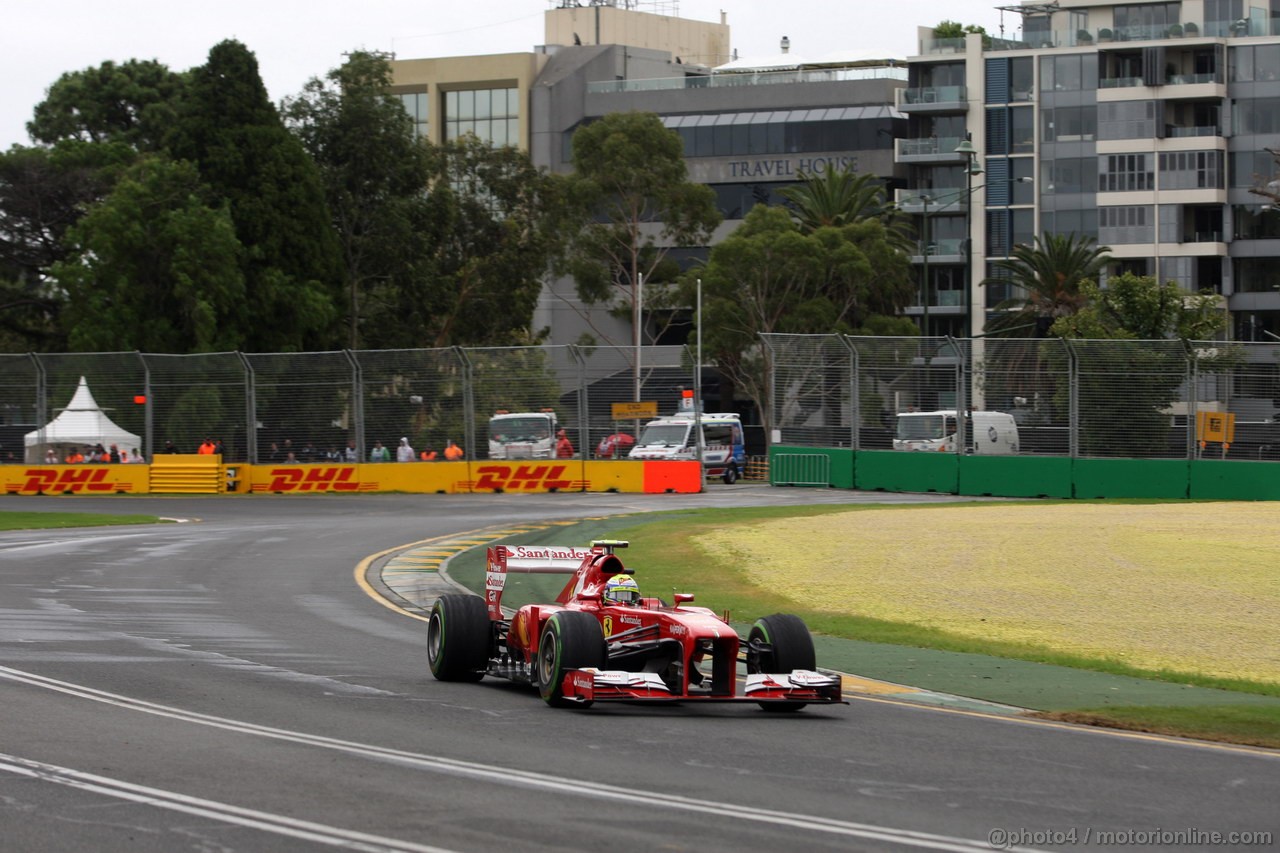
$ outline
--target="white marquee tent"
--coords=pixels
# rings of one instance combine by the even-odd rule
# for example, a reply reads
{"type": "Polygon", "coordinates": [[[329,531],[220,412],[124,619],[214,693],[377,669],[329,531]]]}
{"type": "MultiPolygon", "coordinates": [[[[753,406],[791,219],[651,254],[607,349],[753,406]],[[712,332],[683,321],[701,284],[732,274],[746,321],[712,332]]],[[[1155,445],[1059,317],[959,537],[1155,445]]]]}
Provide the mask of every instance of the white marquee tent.
{"type": "Polygon", "coordinates": [[[60,462],[71,448],[102,444],[106,449],[115,444],[132,455],[134,449],[141,446],[140,438],[115,424],[96,402],[85,379],[82,375],[77,389],[67,407],[41,429],[27,433],[24,439],[26,464],[42,463],[48,449],[54,449],[60,462]]]}

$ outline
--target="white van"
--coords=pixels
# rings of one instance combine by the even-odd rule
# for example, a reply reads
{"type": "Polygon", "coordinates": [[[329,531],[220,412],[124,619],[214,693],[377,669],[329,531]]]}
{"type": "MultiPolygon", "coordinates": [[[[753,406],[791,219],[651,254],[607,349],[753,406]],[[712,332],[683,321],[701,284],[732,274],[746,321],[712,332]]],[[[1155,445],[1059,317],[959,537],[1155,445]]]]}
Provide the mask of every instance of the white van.
{"type": "MultiPolygon", "coordinates": [[[[954,409],[926,412],[904,412],[898,414],[893,446],[894,450],[956,452],[957,413],[954,409]]],[[[1019,453],[1018,427],[1011,414],[990,411],[969,412],[966,428],[966,452],[978,455],[1010,455],[1019,453]]]]}
{"type": "MultiPolygon", "coordinates": [[[[706,477],[719,477],[727,484],[735,483],[746,467],[744,431],[738,413],[705,413],[701,417],[704,454],[703,458],[704,472],[706,477]]],[[[697,419],[692,413],[656,419],[646,424],[637,442],[627,455],[632,459],[695,459],[697,454],[697,435],[692,431],[697,419]]]]}

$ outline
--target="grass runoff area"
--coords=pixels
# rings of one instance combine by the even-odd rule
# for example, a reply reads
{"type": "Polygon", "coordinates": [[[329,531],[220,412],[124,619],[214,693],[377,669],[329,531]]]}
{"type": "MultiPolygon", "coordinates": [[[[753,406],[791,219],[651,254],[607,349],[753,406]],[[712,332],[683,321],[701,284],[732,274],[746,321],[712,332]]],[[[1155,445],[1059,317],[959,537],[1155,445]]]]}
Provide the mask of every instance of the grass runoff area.
{"type": "Polygon", "coordinates": [[[159,523],[163,520],[156,516],[144,515],[110,515],[86,513],[0,511],[0,530],[41,529],[52,529],[120,525],[130,525],[159,523]]]}
{"type": "MultiPolygon", "coordinates": [[[[932,505],[859,505],[695,510],[610,518],[513,537],[509,543],[579,545],[570,535],[629,540],[623,561],[634,568],[643,593],[671,600],[671,591],[694,592],[697,602],[744,624],[773,611],[799,614],[816,634],[863,642],[1007,659],[1201,689],[1185,704],[1088,703],[1088,690],[1070,702],[1070,690],[1030,691],[1023,705],[1055,719],[1280,748],[1280,621],[1274,618],[1280,599],[1280,523],[1273,504],[1115,501],[1039,501],[932,505]]],[[[551,601],[566,581],[564,576],[512,574],[503,604],[551,601]]],[[[483,548],[451,562],[450,574],[474,590],[482,588],[483,548]]],[[[863,671],[854,663],[850,672],[933,689],[900,673],[863,671]]],[[[1022,666],[1011,679],[1043,668],[1022,666]]]]}

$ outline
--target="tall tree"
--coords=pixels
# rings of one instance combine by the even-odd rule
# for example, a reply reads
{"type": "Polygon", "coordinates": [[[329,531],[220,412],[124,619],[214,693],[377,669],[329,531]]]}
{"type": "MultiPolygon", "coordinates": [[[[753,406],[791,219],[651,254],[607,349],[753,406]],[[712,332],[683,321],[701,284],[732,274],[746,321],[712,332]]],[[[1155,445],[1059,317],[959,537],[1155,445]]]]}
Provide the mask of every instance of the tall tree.
{"type": "Polygon", "coordinates": [[[310,80],[299,97],[285,100],[284,115],[288,126],[318,166],[328,208],[341,247],[346,343],[350,348],[422,346],[428,318],[419,308],[430,247],[421,221],[426,214],[425,192],[431,178],[431,157],[426,143],[415,138],[412,121],[396,96],[390,94],[391,74],[389,62],[379,54],[356,52],[324,78],[310,80]]]}
{"type": "Polygon", "coordinates": [[[59,316],[66,297],[50,274],[54,264],[65,257],[64,236],[92,205],[108,193],[117,173],[135,158],[132,149],[118,144],[95,144],[64,140],[49,148],[14,147],[0,155],[0,349],[7,351],[54,351],[66,349],[66,331],[59,316]]]}
{"type": "Polygon", "coordinates": [[[277,351],[328,349],[340,344],[342,337],[336,307],[341,297],[341,253],[331,224],[318,171],[299,141],[286,130],[261,81],[255,56],[240,42],[226,40],[211,49],[206,65],[193,69],[187,97],[183,99],[177,123],[166,142],[173,157],[194,162],[213,194],[211,204],[228,208],[241,245],[248,321],[242,348],[277,351]]]}
{"type": "Polygon", "coordinates": [[[528,343],[536,334],[531,328],[532,316],[547,268],[562,252],[561,224],[565,221],[563,181],[534,167],[526,154],[512,147],[495,148],[468,135],[447,143],[435,152],[428,220],[435,248],[432,258],[433,275],[437,278],[430,326],[434,346],[528,343]]]}
{"type": "Polygon", "coordinates": [[[901,231],[900,216],[886,198],[884,187],[877,176],[869,173],[858,174],[849,168],[839,170],[829,169],[819,174],[803,173],[801,182],[778,192],[790,204],[793,215],[805,230],[811,231],[824,226],[842,226],[870,218],[878,218],[893,231],[901,231]]]}
{"type": "Polygon", "coordinates": [[[240,248],[229,216],[224,209],[211,209],[203,203],[204,188],[193,165],[156,156],[145,157],[122,178],[107,198],[92,208],[66,235],[71,256],[53,266],[53,274],[68,296],[64,316],[71,350],[108,351],[131,349],[153,352],[204,352],[233,349],[241,344],[244,294],[239,257],[240,248]]]}
{"type": "Polygon", "coordinates": [[[666,260],[670,247],[705,246],[721,220],[711,188],[688,180],[681,138],[652,113],[612,113],[577,130],[572,139],[573,174],[569,180],[570,202],[582,217],[582,225],[573,236],[567,271],[574,277],[579,297],[588,305],[605,305],[631,315],[634,336],[642,332],[639,295],[640,284],[673,282],[679,271],[666,260]]]}
{"type": "Polygon", "coordinates": [[[913,293],[908,258],[893,247],[882,221],[873,217],[839,227],[825,226],[806,232],[784,208],[756,205],[733,233],[713,248],[705,268],[686,275],[686,299],[691,295],[692,278],[702,278],[704,345],[719,368],[757,403],[767,429],[770,425],[769,351],[760,344],[761,333],[866,333],[868,325],[883,331],[894,324],[888,318],[905,307],[913,293]]]}
{"type": "Polygon", "coordinates": [[[155,151],[162,148],[165,135],[172,124],[184,84],[183,75],[173,72],[160,62],[131,60],[121,64],[108,61],[95,68],[63,74],[50,88],[45,99],[36,106],[33,119],[26,127],[34,140],[46,144],[67,140],[87,142],[119,142],[141,151],[155,151]]]}
{"type": "Polygon", "coordinates": [[[1211,292],[1187,293],[1175,282],[1158,283],[1154,277],[1126,273],[1108,280],[1106,290],[1090,280],[1080,286],[1086,304],[1077,313],[1057,319],[1049,331],[1052,335],[1066,338],[1159,340],[1173,338],[1188,340],[1210,340],[1226,327],[1226,313],[1220,296],[1211,292]]]}
{"type": "Polygon", "coordinates": [[[1017,245],[1010,258],[993,261],[993,266],[1003,273],[983,283],[1013,284],[1018,294],[997,307],[1005,314],[987,331],[994,333],[1010,333],[1025,337],[1043,337],[1055,321],[1078,312],[1089,301],[1082,289],[1082,282],[1096,281],[1110,260],[1108,247],[1096,246],[1092,237],[1046,233],[1043,237],[1036,237],[1033,245],[1017,245]]]}

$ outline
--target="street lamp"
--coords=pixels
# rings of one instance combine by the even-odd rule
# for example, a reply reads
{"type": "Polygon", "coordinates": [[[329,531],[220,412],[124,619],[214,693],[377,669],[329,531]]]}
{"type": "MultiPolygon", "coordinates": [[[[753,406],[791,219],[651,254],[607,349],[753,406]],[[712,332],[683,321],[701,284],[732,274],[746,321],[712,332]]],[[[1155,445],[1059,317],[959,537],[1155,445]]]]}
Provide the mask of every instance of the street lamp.
{"type": "Polygon", "coordinates": [[[966,336],[970,338],[974,334],[972,314],[972,207],[973,177],[984,173],[976,158],[977,152],[971,141],[971,137],[967,134],[965,139],[956,147],[955,152],[965,157],[966,161],[965,173],[966,181],[966,189],[964,259],[964,314],[966,326],[966,336]]]}

